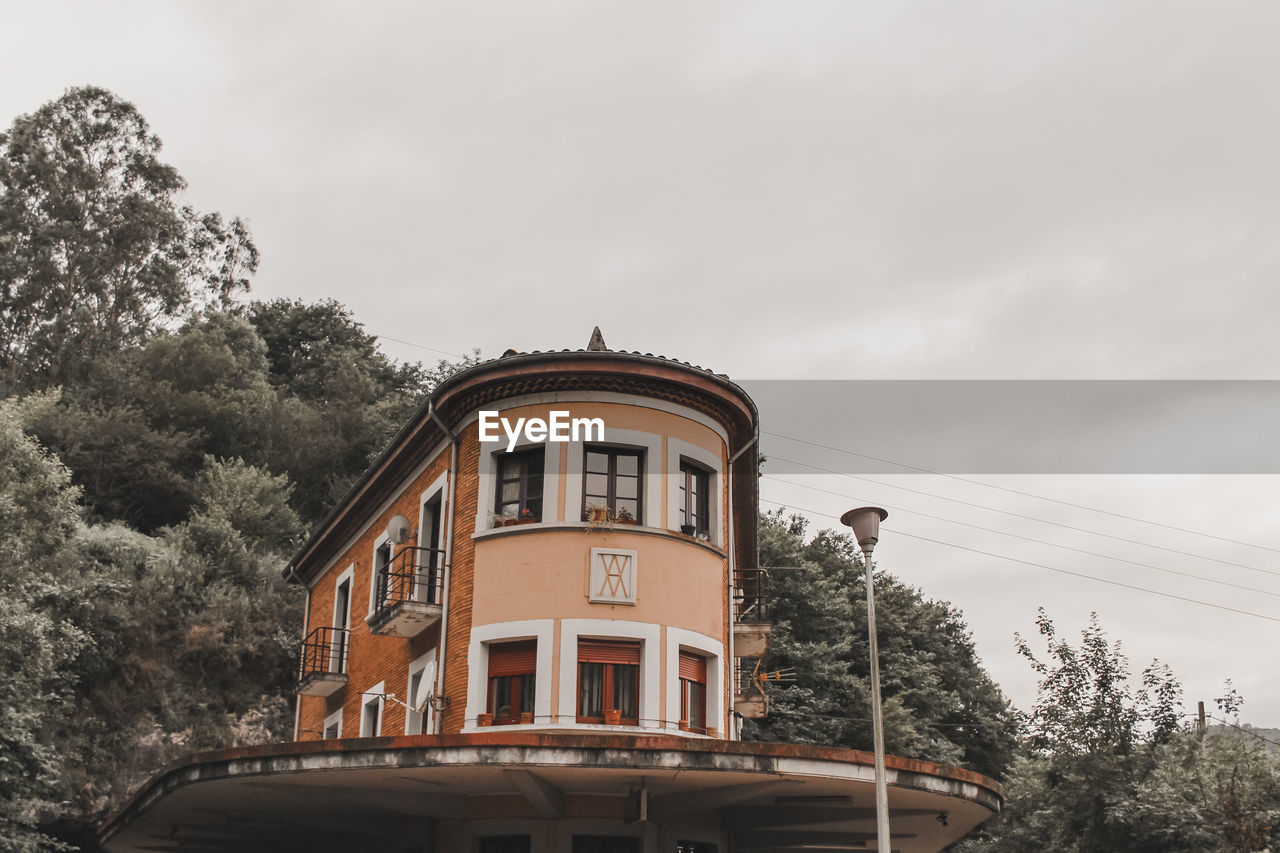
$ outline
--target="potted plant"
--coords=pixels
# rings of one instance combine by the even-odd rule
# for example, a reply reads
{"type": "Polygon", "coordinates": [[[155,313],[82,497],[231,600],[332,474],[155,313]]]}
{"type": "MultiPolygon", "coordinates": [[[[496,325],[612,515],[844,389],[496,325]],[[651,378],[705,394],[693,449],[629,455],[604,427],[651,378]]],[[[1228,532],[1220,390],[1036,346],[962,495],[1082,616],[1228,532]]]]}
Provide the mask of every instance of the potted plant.
{"type": "Polygon", "coordinates": [[[584,512],[584,518],[588,523],[596,525],[601,525],[609,523],[610,519],[610,514],[607,506],[597,505],[587,505],[584,512]]]}
{"type": "Polygon", "coordinates": [[[497,513],[491,513],[491,528],[498,528],[504,526],[504,522],[505,520],[503,516],[497,513]]]}
{"type": "Polygon", "coordinates": [[[635,525],[637,522],[632,513],[624,507],[618,511],[616,518],[617,523],[635,525]]]}
{"type": "Polygon", "coordinates": [[[520,724],[532,724],[534,721],[534,714],[531,712],[522,712],[520,715],[520,724]]]}
{"type": "Polygon", "coordinates": [[[521,510],[521,511],[516,523],[522,525],[537,523],[539,520],[534,514],[530,508],[526,507],[521,510]]]}
{"type": "Polygon", "coordinates": [[[621,714],[620,710],[612,709],[604,710],[604,720],[606,725],[615,726],[620,725],[621,718],[621,714]]]}
{"type": "Polygon", "coordinates": [[[491,727],[493,723],[493,713],[479,713],[477,716],[477,727],[491,727]]]}
{"type": "Polygon", "coordinates": [[[681,524],[680,529],[681,533],[687,536],[693,536],[697,533],[695,524],[681,524]]]}

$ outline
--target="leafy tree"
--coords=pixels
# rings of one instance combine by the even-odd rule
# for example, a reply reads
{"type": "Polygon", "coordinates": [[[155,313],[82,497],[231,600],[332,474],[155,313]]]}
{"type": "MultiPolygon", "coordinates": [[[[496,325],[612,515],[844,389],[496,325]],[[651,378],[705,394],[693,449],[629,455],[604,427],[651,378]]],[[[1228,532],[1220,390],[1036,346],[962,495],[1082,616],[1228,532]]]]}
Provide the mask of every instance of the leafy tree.
{"type": "Polygon", "coordinates": [[[1111,642],[1094,617],[1082,632],[1079,647],[1059,638],[1055,626],[1042,609],[1036,622],[1045,643],[1047,655],[1042,661],[1020,635],[1017,648],[1039,675],[1038,696],[1027,723],[1027,751],[1016,764],[1008,784],[1005,811],[979,838],[961,846],[966,853],[1028,853],[1047,849],[1090,853],[1106,851],[1157,851],[1167,849],[1139,822],[1130,819],[1134,795],[1156,765],[1158,747],[1176,737],[1182,690],[1167,667],[1156,661],[1143,672],[1142,685],[1136,694],[1131,690],[1128,663],[1119,644],[1111,642]]]}
{"type": "Polygon", "coordinates": [[[0,551],[0,596],[6,602],[0,613],[0,748],[0,850],[28,852],[59,849],[38,827],[52,815],[61,779],[62,754],[45,736],[56,722],[70,687],[64,668],[86,641],[78,627],[58,614],[55,606],[63,591],[59,572],[61,551],[76,529],[75,491],[66,470],[23,433],[18,412],[13,402],[0,403],[0,551]]]}
{"type": "Polygon", "coordinates": [[[43,388],[76,378],[98,358],[142,342],[164,323],[206,305],[226,306],[237,292],[246,290],[259,258],[244,221],[200,213],[178,202],[185,183],[176,170],[159,159],[161,144],[136,107],[101,88],[74,88],[32,114],[17,117],[7,133],[0,134],[0,368],[11,389],[43,388]]]}
{"type": "MultiPolygon", "coordinates": [[[[872,742],[864,571],[856,544],[850,536],[824,531],[806,543],[804,520],[774,512],[760,517],[760,563],[797,569],[772,572],[772,596],[775,608],[769,655],[761,664],[766,671],[792,667],[798,672],[795,684],[770,686],[770,716],[744,724],[744,737],[775,741],[832,744],[870,750],[872,742]]],[[[1006,700],[979,664],[971,638],[958,611],[943,603],[928,600],[890,575],[876,575],[876,593],[886,744],[890,753],[966,766],[997,777],[1003,774],[1014,752],[1016,719],[1006,700]]]]}

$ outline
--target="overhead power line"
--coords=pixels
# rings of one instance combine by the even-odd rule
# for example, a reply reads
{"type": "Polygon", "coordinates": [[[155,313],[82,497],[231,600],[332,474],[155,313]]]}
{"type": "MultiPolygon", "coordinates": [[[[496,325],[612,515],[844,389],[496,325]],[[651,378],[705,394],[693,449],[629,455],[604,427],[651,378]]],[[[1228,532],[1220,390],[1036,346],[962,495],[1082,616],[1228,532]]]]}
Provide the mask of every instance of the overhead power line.
{"type": "Polygon", "coordinates": [[[883,487],[890,488],[1018,518],[1092,535],[1189,557],[1199,560],[1212,562],[1270,575],[1280,576],[1280,571],[1266,569],[1137,540],[1002,509],[895,484],[789,459],[773,456],[774,460],[809,468],[813,470],[837,475],[883,487]]]}
{"type": "Polygon", "coordinates": [[[965,483],[1089,511],[1170,530],[1174,530],[1228,543],[1246,546],[1280,554],[1280,549],[1191,529],[1183,526],[1170,524],[1128,515],[1096,507],[1002,486],[983,481],[937,471],[926,468],[786,435],[762,430],[764,434],[811,446],[900,467],[912,471],[943,477],[965,483]]]}
{"type": "Polygon", "coordinates": [[[466,358],[465,354],[448,351],[433,347],[403,340],[385,335],[381,335],[374,332],[375,336],[381,339],[395,342],[401,344],[459,358],[466,358]]]}
{"type": "MultiPolygon", "coordinates": [[[[1077,572],[962,545],[906,532],[895,526],[891,528],[895,535],[911,538],[1011,562],[1017,563],[1061,574],[1146,593],[1162,597],[1280,623],[1280,618],[1197,599],[1077,572]]],[[[762,502],[770,503],[783,508],[791,508],[802,512],[833,519],[838,518],[830,514],[761,498],[762,502]]]]}
{"type": "MultiPolygon", "coordinates": [[[[899,511],[999,535],[1073,552],[1150,569],[1203,582],[1216,584],[1254,593],[1280,598],[1280,593],[1213,578],[1208,578],[1192,573],[1078,548],[944,517],[911,509],[897,508],[895,512],[899,511]]],[[[763,474],[762,478],[850,500],[859,500],[852,496],[763,474]]]]}

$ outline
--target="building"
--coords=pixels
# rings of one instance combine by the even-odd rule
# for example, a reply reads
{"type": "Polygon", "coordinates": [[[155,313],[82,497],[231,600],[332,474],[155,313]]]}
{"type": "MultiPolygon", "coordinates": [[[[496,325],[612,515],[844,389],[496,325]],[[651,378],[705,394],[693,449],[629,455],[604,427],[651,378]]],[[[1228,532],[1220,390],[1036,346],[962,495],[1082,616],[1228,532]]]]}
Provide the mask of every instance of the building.
{"type": "MultiPolygon", "coordinates": [[[[767,576],[756,562],[758,417],[750,397],[726,377],[666,358],[607,350],[597,330],[586,350],[509,354],[461,372],[443,383],[290,563],[288,576],[308,589],[294,743],[199,754],[160,773],[100,832],[109,851],[303,850],[456,851],[467,853],[692,853],[875,848],[873,758],[863,751],[739,741],[739,719],[765,713],[767,702],[751,674],[768,641],[767,576]]],[[[959,839],[1000,809],[1000,787],[976,772],[889,757],[894,849],[937,852],[959,839]]]]}

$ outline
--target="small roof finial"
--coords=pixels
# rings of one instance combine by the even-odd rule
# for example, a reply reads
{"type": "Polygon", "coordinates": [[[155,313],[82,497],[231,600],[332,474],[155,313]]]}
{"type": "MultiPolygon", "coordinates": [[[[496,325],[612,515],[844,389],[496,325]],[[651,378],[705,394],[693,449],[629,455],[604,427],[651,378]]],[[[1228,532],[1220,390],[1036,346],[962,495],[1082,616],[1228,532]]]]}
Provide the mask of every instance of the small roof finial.
{"type": "Polygon", "coordinates": [[[587,351],[594,352],[602,352],[609,351],[604,341],[599,327],[597,325],[593,330],[592,334],[586,348],[587,351]]]}

